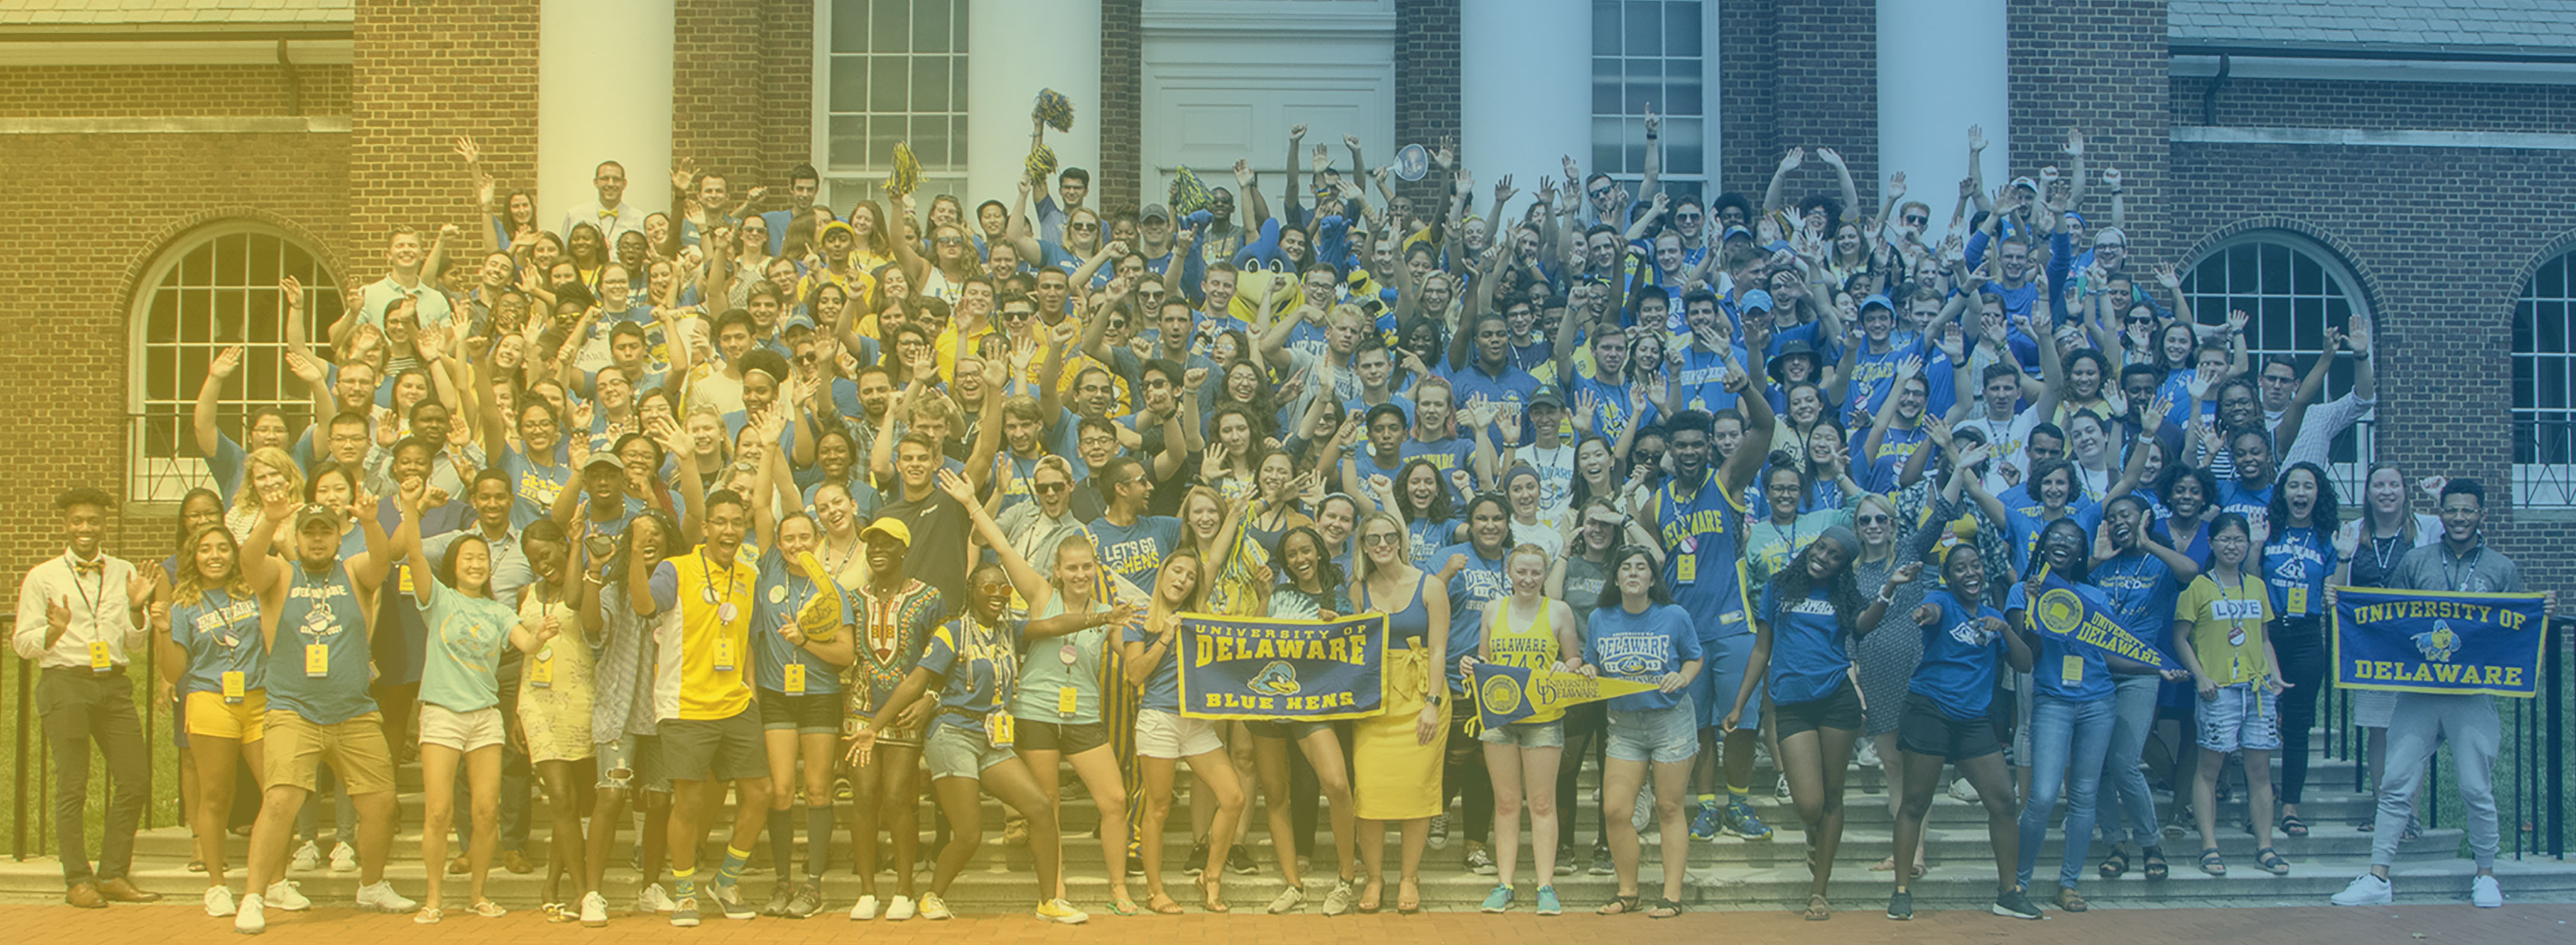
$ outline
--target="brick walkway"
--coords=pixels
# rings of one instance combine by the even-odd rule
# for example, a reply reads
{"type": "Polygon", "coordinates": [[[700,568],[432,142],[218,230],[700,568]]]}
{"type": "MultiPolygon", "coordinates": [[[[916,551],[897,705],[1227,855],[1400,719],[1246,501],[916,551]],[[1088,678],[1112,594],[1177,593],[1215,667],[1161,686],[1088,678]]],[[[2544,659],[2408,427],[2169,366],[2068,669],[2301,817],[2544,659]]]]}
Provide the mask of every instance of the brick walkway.
{"type": "MultiPolygon", "coordinates": [[[[2507,945],[2569,942],[2576,906],[2550,904],[2479,910],[2462,904],[2353,909],[2296,908],[2102,910],[2029,924],[1966,911],[1927,912],[1910,923],[1890,923],[1872,912],[1850,912],[1814,925],[1782,912],[1699,912],[1666,922],[1574,915],[1557,918],[1448,913],[1413,916],[1209,916],[1102,918],[1080,927],[1049,926],[1025,917],[963,918],[947,922],[868,923],[864,928],[843,919],[725,921],[714,917],[697,930],[677,930],[658,920],[623,917],[604,929],[549,928],[534,911],[500,919],[452,918],[437,927],[414,926],[408,919],[326,907],[301,916],[270,911],[269,943],[364,941],[380,945],[482,938],[558,936],[580,943],[799,942],[847,935],[885,943],[985,942],[1000,937],[1027,944],[1118,942],[1141,932],[1169,945],[1466,942],[1482,945],[1606,941],[1615,936],[1649,935],[1676,941],[1813,942],[1822,935],[1837,944],[2060,942],[2077,935],[2088,945],[2261,942],[2265,945],[2416,945],[2507,945]]],[[[230,920],[208,919],[192,904],[85,912],[62,906],[0,905],[0,925],[14,929],[13,938],[76,941],[89,945],[161,945],[228,933],[230,920]]]]}

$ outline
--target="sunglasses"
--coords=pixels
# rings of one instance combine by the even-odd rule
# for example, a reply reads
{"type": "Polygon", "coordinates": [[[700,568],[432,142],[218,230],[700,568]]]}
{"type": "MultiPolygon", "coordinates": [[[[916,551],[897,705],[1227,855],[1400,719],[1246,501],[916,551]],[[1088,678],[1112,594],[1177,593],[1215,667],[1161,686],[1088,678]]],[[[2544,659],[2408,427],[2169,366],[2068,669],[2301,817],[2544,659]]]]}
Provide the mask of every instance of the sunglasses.
{"type": "Polygon", "coordinates": [[[1095,231],[1099,229],[1099,224],[1095,223],[1070,223],[1066,228],[1070,230],[1085,231],[1095,231]]]}
{"type": "Polygon", "coordinates": [[[1911,225],[1923,225],[1928,224],[1928,217],[1913,215],[1904,216],[1904,222],[1911,225]]]}
{"type": "Polygon", "coordinates": [[[1892,517],[1885,515],[1855,516],[1855,523],[1863,525],[1884,524],[1892,521],[1892,517]]]}
{"type": "Polygon", "coordinates": [[[1063,492],[1069,488],[1069,484],[1057,482],[1036,483],[1033,488],[1039,494],[1051,494],[1063,492]]]}
{"type": "Polygon", "coordinates": [[[939,237],[934,242],[938,245],[961,245],[966,241],[962,238],[958,237],[939,237]]]}
{"type": "Polygon", "coordinates": [[[1363,536],[1362,541],[1369,545],[1380,545],[1397,543],[1403,536],[1399,533],[1388,532],[1363,536]]]}

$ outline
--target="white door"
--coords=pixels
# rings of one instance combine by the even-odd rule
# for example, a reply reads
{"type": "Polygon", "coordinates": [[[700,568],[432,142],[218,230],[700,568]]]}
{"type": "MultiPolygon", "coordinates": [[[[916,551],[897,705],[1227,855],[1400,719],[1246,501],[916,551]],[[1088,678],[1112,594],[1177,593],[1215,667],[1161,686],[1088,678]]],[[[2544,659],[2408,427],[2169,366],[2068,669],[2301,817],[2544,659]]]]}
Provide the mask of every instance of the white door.
{"type": "Polygon", "coordinates": [[[1393,139],[1395,14],[1392,0],[1147,0],[1142,16],[1143,203],[1166,203],[1173,172],[1187,165],[1210,187],[1233,187],[1232,162],[1248,157],[1275,211],[1285,166],[1287,130],[1298,123],[1309,126],[1299,169],[1308,170],[1313,145],[1326,145],[1331,166],[1347,174],[1352,170],[1343,135],[1357,135],[1370,166],[1385,166],[1402,143],[1393,139]]]}

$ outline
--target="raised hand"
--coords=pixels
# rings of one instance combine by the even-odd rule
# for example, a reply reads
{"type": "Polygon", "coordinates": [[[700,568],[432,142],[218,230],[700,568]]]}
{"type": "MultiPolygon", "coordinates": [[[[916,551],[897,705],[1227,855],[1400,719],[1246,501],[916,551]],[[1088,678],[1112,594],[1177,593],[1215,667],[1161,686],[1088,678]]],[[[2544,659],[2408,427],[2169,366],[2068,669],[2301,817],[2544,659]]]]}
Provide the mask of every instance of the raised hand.
{"type": "Polygon", "coordinates": [[[453,144],[454,151],[457,155],[469,164],[479,163],[480,155],[479,146],[467,135],[456,135],[453,144]]]}
{"type": "Polygon", "coordinates": [[[1982,152],[1987,144],[1981,124],[1972,124],[1968,130],[1968,143],[1972,153],[1982,152]]]}
{"type": "Polygon", "coordinates": [[[2367,359],[2371,354],[2373,326],[2371,320],[2365,317],[2352,319],[2346,335],[2347,346],[2356,358],[2367,359]]]}
{"type": "Polygon", "coordinates": [[[208,370],[209,375],[216,378],[229,378],[240,365],[245,350],[244,346],[234,345],[223,350],[209,363],[208,370]]]}
{"type": "Polygon", "coordinates": [[[2160,263],[2156,268],[2155,273],[2156,281],[2167,290],[2178,290],[2180,286],[2180,277],[2177,267],[2172,262],[2160,263]]]}
{"type": "Polygon", "coordinates": [[[954,471],[943,468],[938,471],[935,479],[938,487],[961,505],[973,511],[980,511],[980,503],[975,495],[973,487],[963,476],[954,471]]]}
{"type": "Polygon", "coordinates": [[[2105,168],[2103,172],[2104,183],[2116,191],[2122,186],[2122,174],[2117,168],[2105,168]]]}
{"type": "Polygon", "coordinates": [[[1892,200],[1901,197],[1907,192],[1906,179],[1904,172],[1898,171],[1891,175],[1887,191],[1887,197],[1892,200]]]}
{"type": "Polygon", "coordinates": [[[1251,187],[1254,179],[1254,174],[1247,160],[1239,158],[1232,164],[1232,171],[1239,190],[1251,187]]]}
{"type": "Polygon", "coordinates": [[[2085,137],[2080,129],[2071,128],[2067,130],[2063,152],[2072,157],[2080,157],[2084,155],[2085,137]]]}
{"type": "Polygon", "coordinates": [[[1289,132],[1289,136],[1292,142],[1299,141],[1305,136],[1308,130],[1308,126],[1304,124],[1297,124],[1290,127],[1289,132]]]}
{"type": "Polygon", "coordinates": [[[1828,147],[1818,149],[1816,153],[1818,158],[1825,162],[1829,166],[1841,170],[1845,165],[1843,160],[1835,149],[1828,147]]]}
{"type": "Polygon", "coordinates": [[[1801,147],[1793,147],[1784,154],[1779,163],[1778,170],[1784,172],[1796,169],[1802,165],[1805,155],[1805,149],[1801,147]]]}
{"type": "Polygon", "coordinates": [[[2242,335],[2250,321],[2250,317],[2248,313],[2240,309],[2229,310],[2226,320],[2230,333],[2242,335]]]}

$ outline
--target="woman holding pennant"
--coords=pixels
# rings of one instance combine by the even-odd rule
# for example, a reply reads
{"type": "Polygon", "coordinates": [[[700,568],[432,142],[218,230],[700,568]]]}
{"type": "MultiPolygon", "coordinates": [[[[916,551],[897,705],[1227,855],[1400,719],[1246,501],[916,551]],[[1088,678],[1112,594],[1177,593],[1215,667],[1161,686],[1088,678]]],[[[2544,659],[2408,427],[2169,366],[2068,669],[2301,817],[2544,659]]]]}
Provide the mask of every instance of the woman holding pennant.
{"type": "MultiPolygon", "coordinates": [[[[1124,795],[1118,765],[1103,724],[1104,670],[1114,667],[1111,635],[1135,621],[1138,609],[1131,603],[1116,603],[1093,539],[1079,532],[1049,546],[1051,573],[1041,574],[1015,546],[981,503],[973,500],[971,485],[954,473],[942,473],[939,483],[967,509],[981,540],[994,550],[1002,569],[1027,607],[1028,621],[1018,642],[1020,665],[1009,707],[1016,731],[1012,747],[1025,764],[1042,798],[1058,798],[1059,761],[1069,761],[1097,806],[1111,911],[1124,917],[1141,911],[1128,893],[1123,857],[1127,847],[1124,795]]],[[[1050,897],[1066,900],[1060,873],[1050,897]]]]}
{"type": "MultiPolygon", "coordinates": [[[[922,897],[922,915],[933,920],[949,917],[943,897],[982,841],[981,789],[1028,818],[1040,902],[1035,915],[1050,922],[1080,924],[1089,917],[1056,894],[1061,882],[1060,837],[1052,799],[1043,796],[1025,763],[1013,753],[1014,727],[1009,710],[1025,624],[1004,619],[1014,590],[1003,568],[987,563],[971,572],[968,583],[971,602],[963,615],[933,630],[919,659],[878,711],[845,742],[852,766],[867,766],[877,733],[895,724],[904,707],[936,687],[938,708],[929,723],[921,754],[928,762],[939,807],[953,831],[939,854],[930,891],[922,897]]],[[[910,864],[896,864],[896,870],[909,872],[910,864]]]]}
{"type": "MultiPolygon", "coordinates": [[[[1303,908],[1304,894],[1293,831],[1289,746],[1293,742],[1311,768],[1328,804],[1332,820],[1338,881],[1325,900],[1323,911],[1327,916],[1348,913],[1356,900],[1354,865],[1357,843],[1349,769],[1338,732],[1329,721],[1283,719],[1248,722],[1261,789],[1270,800],[1265,811],[1277,860],[1285,885],[1266,910],[1275,915],[1303,908]]],[[[1338,620],[1352,610],[1339,567],[1333,563],[1326,539],[1310,524],[1288,526],[1276,542],[1279,582],[1269,596],[1268,617],[1298,620],[1338,620]]]]}
{"type": "MultiPolygon", "coordinates": [[[[1518,820],[1525,798],[1530,815],[1535,866],[1537,915],[1553,916],[1563,913],[1553,882],[1559,830],[1556,811],[1557,772],[1564,743],[1563,710],[1551,707],[1505,726],[1484,728],[1478,733],[1495,793],[1494,848],[1498,861],[1497,884],[1480,906],[1485,913],[1503,913],[1512,904],[1518,855],[1518,820]]],[[[1550,555],[1536,544],[1522,544],[1508,553],[1505,568],[1512,592],[1481,605],[1479,619],[1484,628],[1478,653],[1460,656],[1458,664],[1468,694],[1479,692],[1473,667],[1481,661],[1532,671],[1574,672],[1582,666],[1580,631],[1568,604],[1543,595],[1550,555]]]]}

